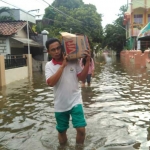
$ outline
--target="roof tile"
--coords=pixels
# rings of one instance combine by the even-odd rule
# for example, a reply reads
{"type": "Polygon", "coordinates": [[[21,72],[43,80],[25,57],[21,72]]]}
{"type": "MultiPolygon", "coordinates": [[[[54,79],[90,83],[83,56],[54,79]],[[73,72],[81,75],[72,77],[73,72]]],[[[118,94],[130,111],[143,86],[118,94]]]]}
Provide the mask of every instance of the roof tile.
{"type": "Polygon", "coordinates": [[[8,22],[0,22],[0,35],[7,36],[12,35],[18,32],[18,30],[22,29],[27,23],[26,21],[12,21],[8,22]]]}

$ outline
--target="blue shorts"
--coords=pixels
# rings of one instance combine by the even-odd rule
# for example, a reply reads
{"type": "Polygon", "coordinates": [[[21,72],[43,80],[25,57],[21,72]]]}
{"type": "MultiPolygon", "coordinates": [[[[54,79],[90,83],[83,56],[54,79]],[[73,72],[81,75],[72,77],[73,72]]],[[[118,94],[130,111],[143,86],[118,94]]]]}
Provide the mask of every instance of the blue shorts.
{"type": "Polygon", "coordinates": [[[87,83],[91,83],[91,74],[88,74],[85,81],[84,80],[84,84],[87,80],[87,83]]]}
{"type": "Polygon", "coordinates": [[[74,128],[85,127],[87,125],[84,115],[83,108],[81,104],[78,104],[74,106],[71,110],[63,112],[55,112],[55,116],[56,120],[57,123],[56,128],[58,131],[59,132],[61,133],[65,131],[69,128],[69,124],[70,116],[71,114],[72,119],[72,123],[74,128]]]}

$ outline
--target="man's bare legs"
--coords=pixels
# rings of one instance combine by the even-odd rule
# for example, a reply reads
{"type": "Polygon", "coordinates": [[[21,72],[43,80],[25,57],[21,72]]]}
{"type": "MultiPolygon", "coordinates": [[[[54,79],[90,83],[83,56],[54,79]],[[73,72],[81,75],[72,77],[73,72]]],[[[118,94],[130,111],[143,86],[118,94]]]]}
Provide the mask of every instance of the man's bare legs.
{"type": "Polygon", "coordinates": [[[65,131],[61,133],[58,132],[58,137],[60,145],[61,146],[65,146],[67,142],[67,138],[66,131],[65,131]]]}
{"type": "Polygon", "coordinates": [[[76,140],[76,144],[84,144],[85,136],[85,127],[79,127],[81,128],[76,128],[77,132],[76,140]]]}
{"type": "Polygon", "coordinates": [[[85,134],[85,127],[79,127],[81,128],[76,128],[77,132],[76,141],[76,145],[75,149],[78,150],[83,150],[84,146],[85,134]]]}
{"type": "MultiPolygon", "coordinates": [[[[76,138],[76,145],[75,149],[78,150],[83,150],[84,143],[85,137],[85,127],[80,127],[82,128],[76,128],[77,133],[76,138]]],[[[58,137],[60,145],[60,148],[65,147],[67,143],[67,138],[66,131],[65,131],[61,133],[58,133],[58,137]]]]}
{"type": "MultiPolygon", "coordinates": [[[[85,136],[85,127],[79,127],[81,128],[76,128],[77,133],[76,138],[76,143],[79,144],[84,144],[85,136]]],[[[67,138],[66,131],[65,131],[61,133],[58,133],[58,137],[60,145],[65,145],[67,142],[67,138]]]]}

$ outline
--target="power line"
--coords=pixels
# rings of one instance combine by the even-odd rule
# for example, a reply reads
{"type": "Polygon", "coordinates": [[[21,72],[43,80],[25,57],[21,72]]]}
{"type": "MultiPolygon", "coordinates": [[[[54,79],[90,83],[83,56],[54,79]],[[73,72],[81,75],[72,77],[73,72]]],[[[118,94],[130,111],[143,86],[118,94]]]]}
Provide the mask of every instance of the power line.
{"type": "MultiPolygon", "coordinates": [[[[49,6],[58,12],[66,16],[75,20],[79,22],[85,27],[85,23],[86,25],[87,23],[74,18],[74,17],[71,16],[56,8],[46,1],[44,0],[41,1],[46,2],[44,3],[48,4],[48,6],[49,6]]],[[[89,25],[92,26],[92,25],[93,24],[89,25]]],[[[89,27],[88,25],[87,27],[89,27]]],[[[37,0],[37,1],[38,1],[39,0],[37,0]]]]}
{"type": "Polygon", "coordinates": [[[7,2],[3,0],[0,0],[1,1],[9,5],[19,9],[23,11],[24,12],[30,14],[28,12],[14,5],[7,2]]]}
{"type": "MultiPolygon", "coordinates": [[[[74,19],[75,20],[80,21],[78,22],[83,23],[80,25],[84,27],[84,29],[88,30],[87,26],[88,27],[91,27],[92,25],[89,26],[85,24],[85,23],[78,20],[74,18],[73,17],[68,15],[61,11],[52,6],[47,2],[45,0],[41,0],[43,1],[53,8],[54,9],[58,11],[59,11],[59,13],[66,15],[68,17],[70,17],[74,19]]],[[[0,0],[1,1],[9,5],[19,9],[23,11],[24,12],[30,14],[26,11],[25,11],[22,9],[18,7],[3,0],[0,0]]],[[[48,20],[50,20],[54,22],[54,21],[61,22],[57,20],[48,19],[50,18],[42,17],[48,20]]],[[[75,26],[74,24],[73,26],[75,26]]],[[[62,22],[61,23],[62,25],[62,22]]],[[[77,25],[76,24],[76,26],[77,26],[77,25]]]]}
{"type": "Polygon", "coordinates": [[[14,7],[18,8],[18,7],[5,1],[1,0],[0,1],[1,1],[5,3],[14,7]]]}
{"type": "MultiPolygon", "coordinates": [[[[44,17],[43,17],[42,21],[44,21],[45,18],[45,20],[49,20],[55,22],[56,22],[62,25],[63,24],[62,21],[55,20],[44,17]]],[[[76,27],[79,26],[75,24],[73,25],[72,23],[71,27],[76,27]]],[[[88,28],[86,28],[90,26],[84,26],[84,29],[88,30],[88,28]]],[[[50,23],[48,22],[47,22],[48,25],[50,23]]],[[[44,23],[43,22],[43,24],[44,24],[44,23]]],[[[81,24],[81,26],[82,26],[82,25],[81,24]]],[[[45,23],[45,24],[46,24],[46,23],[45,23]]]]}
{"type": "MultiPolygon", "coordinates": [[[[62,21],[55,20],[44,17],[43,16],[44,19],[41,19],[44,20],[45,19],[48,20],[55,22],[57,22],[61,24],[62,24],[62,21]]],[[[82,25],[81,23],[81,25],[84,29],[88,30],[88,28],[86,27],[91,27],[93,25],[88,26],[89,25],[82,25]]],[[[75,24],[73,25],[71,26],[79,26],[75,24]]]]}
{"type": "MultiPolygon", "coordinates": [[[[25,11],[18,7],[3,0],[0,0],[1,1],[9,5],[19,9],[25,12],[25,13],[29,13],[26,11],[25,11]]],[[[60,22],[61,21],[54,20],[44,17],[44,18],[49,20],[54,21],[60,22]]],[[[61,23],[62,25],[62,22],[61,23]]]]}
{"type": "MultiPolygon", "coordinates": [[[[90,26],[85,25],[88,23],[84,22],[80,21],[81,20],[76,19],[71,16],[68,15],[56,8],[49,4],[47,1],[43,0],[42,1],[44,2],[54,9],[60,13],[65,15],[66,16],[71,18],[81,23],[82,23],[83,26],[86,27],[84,26],[88,27],[90,26]]],[[[24,12],[29,14],[28,11],[26,11],[18,7],[3,0],[0,0],[1,1],[7,4],[17,8],[23,11],[24,11],[24,12]]],[[[40,1],[38,0],[37,0],[38,2],[40,1]]],[[[93,24],[89,25],[92,26],[92,25],[93,24]]],[[[48,18],[47,17],[47,19],[48,19],[48,18]]]]}
{"type": "MultiPolygon", "coordinates": [[[[73,19],[78,21],[78,22],[82,23],[86,24],[85,23],[80,21],[76,19],[71,16],[70,16],[59,10],[54,7],[44,0],[41,0],[44,2],[57,11],[62,14],[66,15],[68,17],[73,18],[73,19]]],[[[29,12],[25,11],[22,9],[14,5],[7,2],[3,0],[0,0],[1,1],[7,4],[16,8],[20,9],[25,12],[27,13],[29,12]]],[[[48,18],[47,17],[47,19],[48,19],[48,18]]],[[[85,25],[84,24],[84,26],[85,26],[85,25]]],[[[87,27],[88,27],[88,26],[87,25],[87,27]]]]}
{"type": "Polygon", "coordinates": [[[44,2],[54,9],[55,10],[60,13],[68,17],[72,18],[77,21],[81,23],[84,23],[81,21],[76,19],[71,16],[70,16],[67,14],[61,11],[50,4],[48,2],[44,0],[41,0],[44,2]]]}
{"type": "Polygon", "coordinates": [[[47,5],[44,3],[40,1],[42,0],[35,0],[42,4],[46,7],[47,5]]]}

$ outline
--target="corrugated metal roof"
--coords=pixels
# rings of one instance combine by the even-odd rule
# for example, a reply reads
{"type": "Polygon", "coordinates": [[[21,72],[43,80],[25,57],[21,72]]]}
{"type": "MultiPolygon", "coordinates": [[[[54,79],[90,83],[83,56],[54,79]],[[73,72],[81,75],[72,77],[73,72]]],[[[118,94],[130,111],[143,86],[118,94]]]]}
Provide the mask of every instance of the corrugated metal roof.
{"type": "Polygon", "coordinates": [[[28,44],[29,41],[30,46],[38,47],[42,47],[42,45],[38,43],[31,39],[24,38],[20,38],[12,37],[12,39],[16,40],[22,43],[23,43],[24,46],[27,46],[28,44]]]}

